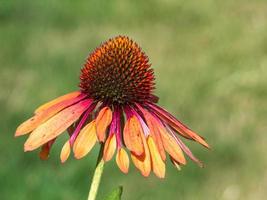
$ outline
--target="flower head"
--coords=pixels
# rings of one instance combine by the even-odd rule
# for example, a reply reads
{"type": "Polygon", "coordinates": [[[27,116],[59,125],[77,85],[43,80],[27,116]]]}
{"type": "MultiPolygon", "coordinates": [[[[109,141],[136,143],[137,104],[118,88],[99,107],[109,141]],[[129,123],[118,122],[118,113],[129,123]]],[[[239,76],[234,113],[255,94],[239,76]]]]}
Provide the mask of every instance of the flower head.
{"type": "Polygon", "coordinates": [[[157,105],[158,97],[152,94],[155,87],[153,70],[150,65],[148,58],[138,45],[127,37],[119,36],[109,40],[96,49],[88,58],[84,66],[81,71],[80,80],[80,90],[72,92],[57,98],[41,106],[35,110],[33,117],[23,123],[17,128],[15,136],[31,133],[24,145],[24,151],[31,151],[41,147],[40,158],[47,159],[51,148],[57,137],[67,130],[70,137],[63,146],[60,157],[62,162],[66,161],[72,150],[75,158],[79,159],[87,155],[97,142],[104,144],[103,157],[104,161],[110,161],[116,153],[116,161],[118,166],[122,172],[127,173],[129,168],[129,154],[134,164],[144,176],[148,176],[152,170],[158,177],[163,178],[165,175],[165,166],[166,154],[169,154],[172,163],[178,168],[182,165],[186,164],[184,153],[190,158],[201,166],[202,164],[191,152],[187,146],[183,143],[179,136],[195,141],[206,147],[210,147],[203,138],[191,130],[167,111],[157,105]]]}

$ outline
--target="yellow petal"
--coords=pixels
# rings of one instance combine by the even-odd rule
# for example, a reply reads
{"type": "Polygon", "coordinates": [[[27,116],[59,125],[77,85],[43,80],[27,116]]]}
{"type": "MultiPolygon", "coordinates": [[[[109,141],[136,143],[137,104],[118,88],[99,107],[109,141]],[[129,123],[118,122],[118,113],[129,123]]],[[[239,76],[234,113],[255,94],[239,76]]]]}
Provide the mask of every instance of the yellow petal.
{"type": "Polygon", "coordinates": [[[97,140],[96,133],[95,121],[92,121],[83,128],[77,137],[75,141],[73,146],[74,156],[75,158],[79,159],[83,157],[88,154],[95,144],[97,140]]]}
{"type": "Polygon", "coordinates": [[[112,120],[112,112],[110,108],[109,107],[106,107],[102,108],[98,115],[96,119],[96,126],[97,136],[99,141],[104,142],[106,134],[106,130],[107,128],[110,124],[112,120]]]}
{"type": "Polygon", "coordinates": [[[123,173],[128,173],[129,167],[129,158],[126,151],[122,148],[120,148],[117,153],[116,158],[116,162],[118,166],[123,173]]]}
{"type": "Polygon", "coordinates": [[[67,141],[66,142],[62,148],[61,152],[60,157],[61,162],[64,163],[68,158],[70,154],[71,149],[70,145],[69,140],[67,141]]]}
{"type": "Polygon", "coordinates": [[[128,119],[124,127],[123,136],[124,141],[127,148],[131,151],[138,155],[141,155],[144,151],[143,143],[142,140],[141,135],[142,129],[138,120],[136,116],[132,116],[132,117],[128,119]]]}
{"type": "Polygon", "coordinates": [[[166,131],[163,127],[159,127],[163,144],[166,151],[170,154],[173,159],[180,163],[184,165],[186,164],[186,160],[185,158],[182,150],[178,144],[172,136],[167,132],[166,131]]]}
{"type": "Polygon", "coordinates": [[[115,134],[113,134],[109,136],[106,141],[104,146],[103,159],[106,162],[112,159],[113,156],[116,150],[116,139],[115,134]]]}
{"type": "Polygon", "coordinates": [[[27,140],[24,145],[24,149],[25,151],[29,151],[33,150],[37,148],[48,141],[53,139],[59,135],[64,131],[79,118],[82,114],[88,107],[89,106],[91,101],[89,100],[85,100],[76,104],[65,109],[54,116],[44,123],[42,124],[32,132],[27,140]]]}
{"type": "Polygon", "coordinates": [[[159,152],[153,139],[151,136],[148,136],[148,140],[147,141],[150,152],[152,164],[152,169],[156,176],[158,176],[160,178],[164,178],[165,176],[165,164],[161,157],[159,152]]]}
{"type": "Polygon", "coordinates": [[[42,105],[35,110],[34,113],[37,113],[47,109],[52,106],[59,103],[60,102],[67,100],[72,99],[80,95],[82,93],[79,91],[76,91],[69,93],[59,97],[42,105]]]}

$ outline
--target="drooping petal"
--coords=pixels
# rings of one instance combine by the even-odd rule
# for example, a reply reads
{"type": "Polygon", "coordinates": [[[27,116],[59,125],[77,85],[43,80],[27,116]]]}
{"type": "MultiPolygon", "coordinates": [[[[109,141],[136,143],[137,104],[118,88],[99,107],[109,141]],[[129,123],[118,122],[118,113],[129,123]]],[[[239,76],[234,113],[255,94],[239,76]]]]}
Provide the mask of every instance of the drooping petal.
{"type": "Polygon", "coordinates": [[[170,159],[172,163],[175,167],[176,169],[180,171],[181,169],[180,163],[178,163],[175,159],[174,160],[171,156],[170,159]]]}
{"type": "Polygon", "coordinates": [[[138,155],[140,155],[144,152],[143,141],[142,143],[141,132],[142,131],[141,126],[136,116],[131,116],[126,122],[123,133],[123,136],[126,147],[131,151],[138,155]]]}
{"type": "Polygon", "coordinates": [[[150,131],[147,125],[144,121],[142,117],[136,113],[135,114],[135,115],[138,119],[142,128],[143,132],[146,138],[148,136],[150,131]]]}
{"type": "Polygon", "coordinates": [[[78,159],[82,158],[83,157],[88,154],[95,144],[97,140],[96,132],[95,121],[93,121],[89,123],[81,130],[76,139],[73,146],[74,157],[78,159]]]}
{"type": "Polygon", "coordinates": [[[97,136],[99,141],[104,142],[106,135],[106,130],[107,128],[110,124],[112,120],[112,112],[110,108],[109,107],[106,107],[102,108],[98,115],[96,119],[96,126],[97,136]]]}
{"type": "Polygon", "coordinates": [[[68,139],[63,146],[61,152],[60,157],[61,163],[64,163],[68,158],[70,154],[71,150],[70,144],[68,139]]]}
{"type": "Polygon", "coordinates": [[[47,160],[48,158],[50,149],[48,143],[47,143],[43,145],[42,144],[41,150],[39,154],[40,159],[43,160],[47,160]]]}
{"type": "Polygon", "coordinates": [[[42,124],[32,132],[27,140],[24,145],[24,149],[25,151],[29,151],[33,150],[37,148],[43,144],[51,140],[59,135],[64,131],[79,118],[86,109],[90,106],[91,102],[91,100],[84,100],[67,108],[63,110],[50,119],[44,123],[42,124]]]}
{"type": "Polygon", "coordinates": [[[173,159],[180,163],[185,165],[186,164],[186,160],[180,147],[177,143],[175,139],[168,133],[167,133],[166,129],[163,128],[165,127],[159,127],[163,144],[164,147],[166,151],[170,154],[173,159]]]}
{"type": "Polygon", "coordinates": [[[52,146],[56,139],[56,138],[48,142],[43,145],[42,144],[41,150],[39,154],[40,159],[43,160],[47,160],[49,156],[50,150],[52,146]]]}
{"type": "MultiPolygon", "coordinates": [[[[122,146],[122,135],[121,131],[122,132],[121,128],[124,127],[124,122],[123,117],[122,110],[117,107],[115,107],[114,110],[114,117],[115,121],[114,119],[116,126],[115,125],[116,129],[115,132],[114,130],[116,137],[117,149],[120,149],[122,146]]],[[[114,131],[111,129],[113,129],[111,126],[110,131],[114,131]]]]}
{"type": "Polygon", "coordinates": [[[151,157],[152,165],[152,169],[156,176],[158,176],[160,178],[164,178],[165,176],[165,164],[161,157],[157,147],[152,137],[150,136],[149,135],[147,141],[151,157]]]}
{"type": "Polygon", "coordinates": [[[127,172],[128,174],[129,166],[129,158],[126,151],[122,148],[120,148],[117,152],[116,158],[116,162],[121,171],[126,174],[127,172]]]}
{"type": "Polygon", "coordinates": [[[189,158],[195,162],[201,167],[203,167],[204,166],[202,162],[197,158],[194,155],[191,151],[182,141],[172,130],[169,126],[166,126],[166,127],[168,131],[174,138],[183,151],[185,152],[188,157],[189,155],[189,158]]]}
{"type": "Polygon", "coordinates": [[[103,160],[106,162],[112,159],[113,156],[116,150],[116,139],[115,134],[113,134],[109,135],[109,136],[105,142],[103,154],[103,160]]]}
{"type": "Polygon", "coordinates": [[[148,177],[151,171],[151,162],[150,153],[149,151],[147,142],[144,135],[140,135],[142,136],[142,140],[144,145],[144,150],[143,154],[139,155],[137,155],[132,152],[131,153],[131,157],[133,162],[137,169],[139,169],[141,173],[144,177],[148,177]]]}
{"type": "Polygon", "coordinates": [[[94,103],[92,103],[80,119],[76,122],[75,129],[70,138],[70,143],[71,147],[73,146],[74,142],[75,141],[77,137],[80,132],[81,129],[84,125],[88,119],[90,115],[94,109],[96,104],[94,103]]]}
{"type": "Polygon", "coordinates": [[[158,127],[159,125],[157,121],[153,116],[152,114],[151,114],[146,110],[139,105],[137,104],[138,107],[143,114],[148,126],[150,132],[149,133],[153,139],[156,144],[156,145],[161,156],[162,160],[166,160],[166,156],[164,148],[161,137],[158,127]]]}
{"type": "Polygon", "coordinates": [[[210,148],[206,141],[200,136],[191,130],[185,125],[169,113],[165,110],[154,104],[149,104],[150,108],[152,108],[157,114],[163,120],[172,127],[183,136],[187,138],[190,138],[198,142],[204,146],[208,148],[210,148]]]}
{"type": "MultiPolygon", "coordinates": [[[[75,130],[75,123],[73,124],[69,127],[68,126],[67,131],[70,137],[71,137],[73,133],[75,130]]],[[[79,121],[79,120],[78,119],[78,121],[79,121]]]]}
{"type": "Polygon", "coordinates": [[[34,116],[23,123],[18,127],[16,131],[15,136],[18,136],[26,134],[32,131],[38,127],[40,125],[45,122],[56,114],[60,111],[67,107],[72,105],[82,100],[84,97],[85,96],[81,95],[75,98],[65,100],[54,105],[50,107],[45,110],[39,112],[34,115],[36,116],[34,116]]]}
{"type": "Polygon", "coordinates": [[[44,110],[48,109],[48,108],[61,102],[67,100],[72,99],[79,96],[82,93],[79,91],[76,91],[69,93],[59,97],[42,105],[37,108],[34,112],[35,114],[44,110]]]}

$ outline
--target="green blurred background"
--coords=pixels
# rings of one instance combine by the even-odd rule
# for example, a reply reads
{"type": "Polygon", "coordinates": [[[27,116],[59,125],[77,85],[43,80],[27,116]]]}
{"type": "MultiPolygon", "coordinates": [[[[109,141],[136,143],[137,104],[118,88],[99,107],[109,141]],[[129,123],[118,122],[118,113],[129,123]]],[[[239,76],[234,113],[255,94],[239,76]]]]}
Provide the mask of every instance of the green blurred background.
{"type": "Polygon", "coordinates": [[[54,146],[49,161],[39,161],[38,152],[23,153],[23,143],[27,137],[14,139],[13,135],[16,128],[20,123],[32,115],[33,110],[39,105],[58,96],[77,89],[79,78],[79,72],[89,52],[108,38],[118,35],[127,35],[137,41],[149,57],[155,70],[157,86],[156,94],[160,96],[160,104],[206,138],[212,147],[211,151],[206,150],[196,143],[186,142],[194,152],[207,165],[203,170],[191,162],[179,172],[168,162],[166,179],[160,180],[153,175],[144,179],[132,165],[129,175],[124,175],[118,170],[114,161],[110,162],[106,165],[98,199],[102,198],[119,184],[124,186],[123,200],[143,200],[202,199],[209,200],[265,199],[267,195],[267,160],[266,151],[267,137],[266,133],[267,127],[267,4],[266,0],[228,0],[222,1],[202,0],[166,0],[126,1],[122,0],[106,1],[70,1],[42,1],[0,0],[0,7],[0,131],[0,199],[7,200],[45,199],[58,200],[86,199],[98,148],[94,148],[90,155],[79,161],[72,159],[62,166],[59,160],[60,150],[66,137],[62,137],[54,146]]]}

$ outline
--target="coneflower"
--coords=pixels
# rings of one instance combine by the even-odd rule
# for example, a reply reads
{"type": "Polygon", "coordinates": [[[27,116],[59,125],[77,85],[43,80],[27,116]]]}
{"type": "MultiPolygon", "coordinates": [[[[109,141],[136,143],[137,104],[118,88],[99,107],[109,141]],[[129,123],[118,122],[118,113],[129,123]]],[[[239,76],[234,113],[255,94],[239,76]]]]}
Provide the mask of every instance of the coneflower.
{"type": "Polygon", "coordinates": [[[41,147],[40,157],[44,160],[48,158],[51,147],[59,135],[68,130],[69,138],[63,146],[60,157],[62,162],[66,161],[72,149],[75,158],[79,159],[87,155],[96,143],[100,142],[103,146],[103,161],[110,161],[116,153],[116,163],[122,172],[127,173],[129,168],[129,154],[135,166],[139,169],[143,176],[148,176],[152,170],[158,177],[163,178],[165,175],[165,162],[168,153],[173,164],[178,167],[186,164],[184,153],[201,166],[202,164],[191,152],[187,146],[181,141],[180,136],[197,142],[208,148],[209,146],[203,138],[191,130],[168,112],[157,105],[158,98],[153,93],[155,86],[155,77],[147,56],[136,43],[127,37],[123,36],[118,36],[107,41],[90,54],[81,71],[80,78],[80,90],[69,93],[45,104],[36,109],[33,117],[23,123],[17,128],[15,136],[19,136],[30,133],[29,137],[24,145],[24,151],[31,151],[41,147]]]}

